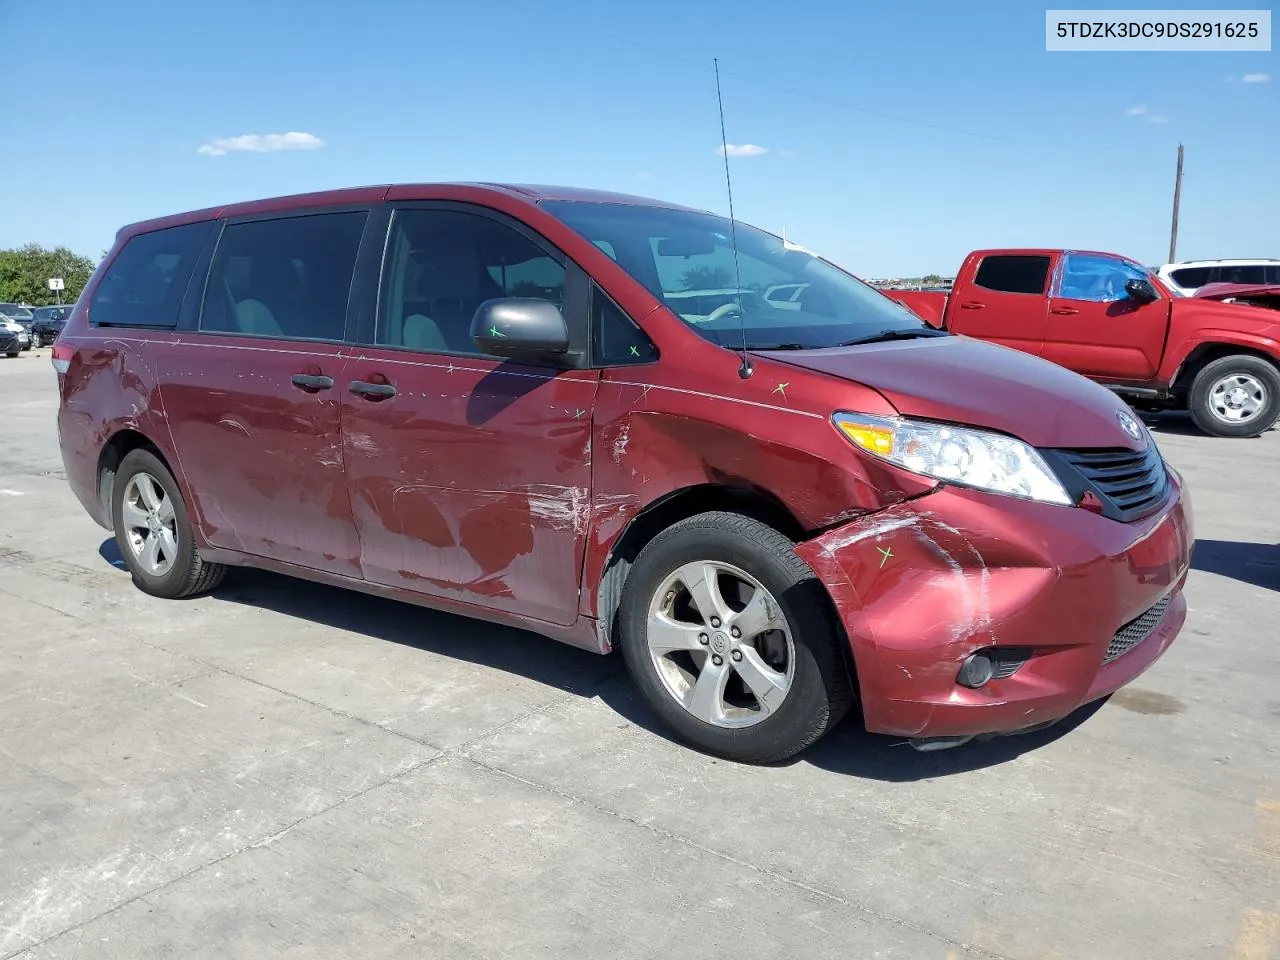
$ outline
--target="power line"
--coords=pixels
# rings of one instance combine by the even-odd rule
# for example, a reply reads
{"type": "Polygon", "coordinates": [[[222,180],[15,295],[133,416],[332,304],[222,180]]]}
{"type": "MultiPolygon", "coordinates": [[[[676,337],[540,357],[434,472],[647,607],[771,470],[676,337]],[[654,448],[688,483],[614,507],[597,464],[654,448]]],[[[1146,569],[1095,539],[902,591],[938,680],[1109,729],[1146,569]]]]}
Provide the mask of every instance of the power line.
{"type": "MultiPolygon", "coordinates": [[[[725,69],[722,74],[748,83],[866,115],[932,130],[996,142],[1016,143],[1023,142],[1013,138],[938,124],[864,107],[845,101],[786,86],[738,72],[725,69]]],[[[698,60],[614,34],[602,33],[601,37],[657,55],[705,69],[705,59],[698,60]]]]}

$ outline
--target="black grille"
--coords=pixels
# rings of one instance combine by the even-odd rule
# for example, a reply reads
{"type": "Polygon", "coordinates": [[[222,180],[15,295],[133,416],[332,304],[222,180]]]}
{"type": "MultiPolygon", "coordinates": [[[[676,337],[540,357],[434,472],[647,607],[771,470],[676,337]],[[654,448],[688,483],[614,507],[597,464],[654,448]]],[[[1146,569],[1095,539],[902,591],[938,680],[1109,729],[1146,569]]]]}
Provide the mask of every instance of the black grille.
{"type": "Polygon", "coordinates": [[[1135,520],[1151,513],[1164,501],[1168,488],[1168,474],[1162,457],[1153,442],[1149,442],[1144,450],[1137,451],[1121,448],[1091,449],[1069,449],[1045,451],[1067,489],[1077,502],[1089,490],[1101,500],[1104,516],[1123,521],[1135,520]]]}
{"type": "Polygon", "coordinates": [[[1109,663],[1137,646],[1149,636],[1168,608],[1171,598],[1167,595],[1146,611],[1120,628],[1110,640],[1103,663],[1109,663]]]}
{"type": "Polygon", "coordinates": [[[17,336],[7,331],[0,330],[0,352],[11,352],[18,349],[19,341],[17,336]]]}

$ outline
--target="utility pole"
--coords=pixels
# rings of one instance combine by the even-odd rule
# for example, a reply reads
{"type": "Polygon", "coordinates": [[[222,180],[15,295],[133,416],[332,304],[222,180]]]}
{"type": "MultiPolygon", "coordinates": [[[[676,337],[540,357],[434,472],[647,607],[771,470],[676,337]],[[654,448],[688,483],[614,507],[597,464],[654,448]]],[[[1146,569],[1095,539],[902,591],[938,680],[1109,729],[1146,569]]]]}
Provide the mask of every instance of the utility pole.
{"type": "Polygon", "coordinates": [[[1170,246],[1168,262],[1176,262],[1176,250],[1181,189],[1183,176],[1183,163],[1184,149],[1181,142],[1178,146],[1176,175],[1173,208],[1170,246]]]}

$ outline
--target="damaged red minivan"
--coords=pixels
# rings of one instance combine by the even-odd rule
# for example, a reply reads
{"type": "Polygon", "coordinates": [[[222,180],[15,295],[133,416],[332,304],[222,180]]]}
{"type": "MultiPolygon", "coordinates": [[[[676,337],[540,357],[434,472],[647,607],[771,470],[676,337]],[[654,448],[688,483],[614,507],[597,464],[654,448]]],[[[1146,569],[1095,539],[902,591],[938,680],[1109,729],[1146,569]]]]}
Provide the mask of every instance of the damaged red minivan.
{"type": "Polygon", "coordinates": [[[77,305],[53,352],[61,390],[59,433],[69,483],[90,515],[114,534],[136,585],[154,596],[179,598],[216,587],[228,564],[261,567],[522,627],[604,654],[617,646],[652,710],[689,744],[738,761],[778,761],[814,742],[855,703],[868,730],[902,736],[924,749],[1047,724],[1129,682],[1164,653],[1185,620],[1183,590],[1193,537],[1186,491],[1145,428],[1106,388],[1026,354],[938,331],[831,263],[777,237],[708,213],[620,195],[556,188],[463,184],[361,188],[208,209],[125,227],[77,305]]]}

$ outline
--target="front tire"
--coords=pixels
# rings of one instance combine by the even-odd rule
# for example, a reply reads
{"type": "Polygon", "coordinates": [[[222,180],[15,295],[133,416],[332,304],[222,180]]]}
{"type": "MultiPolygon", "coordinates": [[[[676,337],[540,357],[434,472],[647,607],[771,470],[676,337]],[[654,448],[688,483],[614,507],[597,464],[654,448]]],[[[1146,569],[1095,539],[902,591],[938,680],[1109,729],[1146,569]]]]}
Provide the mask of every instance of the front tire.
{"type": "Polygon", "coordinates": [[[147,449],[135,449],[124,457],[115,476],[112,499],[112,517],[117,545],[137,587],[150,595],[170,599],[184,598],[214,589],[224,578],[227,569],[222,565],[203,561],[196,551],[189,515],[174,478],[161,460],[147,449]]]}
{"type": "Polygon", "coordinates": [[[1269,430],[1280,416],[1280,372],[1268,361],[1248,355],[1222,357],[1208,364],[1198,372],[1193,381],[1189,396],[1189,410],[1193,420],[1202,431],[1214,436],[1239,438],[1256,436],[1269,430]]]}
{"type": "Polygon", "coordinates": [[[840,633],[822,584],[794,551],[792,542],[770,527],[739,514],[715,512],[693,516],[663,531],[640,552],[624,584],[619,613],[620,643],[628,669],[648,704],[683,741],[712,754],[740,762],[778,762],[799,752],[825,734],[847,712],[853,698],[840,633]]]}

